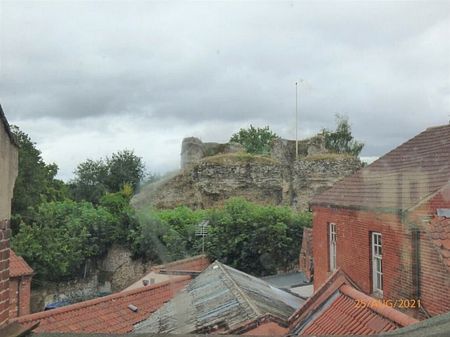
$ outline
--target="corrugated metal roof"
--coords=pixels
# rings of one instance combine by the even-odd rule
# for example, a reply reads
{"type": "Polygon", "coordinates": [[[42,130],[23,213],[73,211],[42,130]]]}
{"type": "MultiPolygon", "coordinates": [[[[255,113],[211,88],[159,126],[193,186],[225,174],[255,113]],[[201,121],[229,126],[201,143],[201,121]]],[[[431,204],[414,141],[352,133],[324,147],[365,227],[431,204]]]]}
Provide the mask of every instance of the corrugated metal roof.
{"type": "Polygon", "coordinates": [[[274,275],[263,277],[261,279],[278,288],[288,289],[296,287],[310,283],[307,280],[304,272],[291,272],[287,273],[274,275]]]}
{"type": "Polygon", "coordinates": [[[310,205],[317,205],[369,209],[379,209],[389,211],[407,210],[417,205],[428,196],[436,192],[450,182],[450,124],[437,127],[430,128],[383,156],[368,166],[360,170],[356,173],[334,184],[332,188],[313,198],[310,205]]]}
{"type": "Polygon", "coordinates": [[[136,325],[134,331],[138,333],[146,332],[159,333],[188,333],[219,328],[226,332],[244,322],[253,320],[265,314],[270,314],[285,320],[298,308],[304,303],[303,299],[274,287],[262,280],[222,264],[216,261],[190,283],[188,287],[144,321],[136,325]]]}

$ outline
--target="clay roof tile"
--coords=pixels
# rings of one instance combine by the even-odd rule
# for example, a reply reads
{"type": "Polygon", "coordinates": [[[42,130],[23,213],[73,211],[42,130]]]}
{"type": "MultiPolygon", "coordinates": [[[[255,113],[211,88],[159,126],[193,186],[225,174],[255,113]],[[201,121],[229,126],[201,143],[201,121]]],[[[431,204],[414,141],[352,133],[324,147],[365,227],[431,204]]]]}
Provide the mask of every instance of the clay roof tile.
{"type": "Polygon", "coordinates": [[[131,332],[135,324],[147,318],[155,311],[165,303],[171,299],[177,291],[184,287],[191,280],[190,276],[175,276],[173,280],[137,289],[130,290],[83,302],[51,310],[23,316],[14,319],[12,320],[26,326],[30,326],[36,322],[40,322],[39,326],[33,331],[37,333],[48,332],[54,332],[65,333],[69,332],[84,333],[112,333],[121,334],[131,332]],[[134,312],[128,309],[128,304],[132,304],[138,307],[138,311],[134,312]]]}
{"type": "Polygon", "coordinates": [[[10,263],[9,267],[10,273],[10,277],[28,276],[33,274],[33,270],[26,262],[22,257],[16,255],[14,251],[10,249],[10,263]]]}

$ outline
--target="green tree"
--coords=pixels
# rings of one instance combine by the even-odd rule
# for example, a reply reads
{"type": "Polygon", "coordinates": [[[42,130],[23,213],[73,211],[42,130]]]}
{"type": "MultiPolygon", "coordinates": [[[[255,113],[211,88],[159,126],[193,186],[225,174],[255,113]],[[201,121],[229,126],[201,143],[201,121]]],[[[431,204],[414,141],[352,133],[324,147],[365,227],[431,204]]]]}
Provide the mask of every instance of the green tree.
{"type": "Polygon", "coordinates": [[[202,238],[194,235],[197,225],[204,220],[209,220],[208,233],[206,240],[206,252],[212,260],[217,259],[236,268],[255,275],[266,275],[275,273],[282,269],[287,270],[297,263],[298,255],[300,249],[303,227],[311,225],[311,214],[307,212],[303,213],[296,213],[286,207],[262,206],[249,202],[242,198],[233,198],[226,202],[225,207],[206,210],[191,210],[185,206],[170,210],[148,210],[139,214],[139,226],[130,231],[130,241],[135,256],[158,261],[169,261],[199,254],[202,246],[202,238]]]}
{"type": "Polygon", "coordinates": [[[169,230],[164,237],[164,241],[168,251],[170,259],[174,260],[183,258],[189,256],[195,255],[201,252],[201,239],[195,235],[198,225],[206,218],[206,212],[203,210],[192,210],[187,207],[183,206],[170,210],[163,210],[158,212],[158,217],[167,224],[169,230]]]}
{"type": "Polygon", "coordinates": [[[110,192],[118,192],[125,184],[129,184],[133,189],[133,191],[136,191],[140,183],[146,175],[144,165],[141,157],[136,156],[133,151],[128,150],[125,150],[112,154],[111,158],[107,158],[106,163],[107,161],[108,174],[106,182],[110,192]]]}
{"type": "Polygon", "coordinates": [[[76,178],[69,184],[73,199],[79,201],[85,200],[97,204],[102,196],[107,193],[108,189],[107,182],[108,172],[108,168],[102,159],[96,161],[89,159],[78,165],[74,173],[76,178]]]}
{"type": "Polygon", "coordinates": [[[257,154],[266,154],[270,153],[272,141],[278,136],[270,130],[268,126],[261,128],[256,128],[251,125],[248,129],[242,129],[237,133],[233,134],[231,138],[230,137],[230,142],[234,142],[239,143],[244,146],[244,147],[248,153],[257,154]]]}
{"type": "Polygon", "coordinates": [[[135,230],[139,225],[137,216],[135,210],[129,203],[130,200],[133,194],[132,187],[126,184],[125,184],[121,191],[114,193],[108,193],[101,197],[99,202],[99,206],[107,210],[116,218],[118,225],[115,231],[115,238],[111,239],[117,239],[122,245],[130,243],[126,240],[131,230],[135,230]]]}
{"type": "Polygon", "coordinates": [[[37,208],[30,223],[21,223],[18,232],[12,239],[12,246],[17,253],[25,258],[35,271],[37,280],[51,280],[55,281],[63,279],[73,278],[84,264],[87,259],[104,254],[108,246],[115,240],[119,240],[118,221],[106,208],[101,207],[95,208],[91,203],[68,201],[43,203],[37,208]]]}
{"type": "Polygon", "coordinates": [[[164,238],[166,237],[170,229],[166,222],[160,219],[158,215],[154,212],[149,211],[145,212],[138,213],[139,227],[130,231],[129,235],[132,251],[135,257],[141,257],[145,260],[150,260],[156,262],[168,261],[171,260],[164,238]]]}
{"type": "Polygon", "coordinates": [[[79,201],[83,200],[98,204],[102,196],[108,193],[114,193],[118,192],[126,185],[131,186],[134,194],[140,183],[146,175],[145,168],[141,157],[136,156],[133,151],[125,150],[113,154],[110,158],[95,160],[88,159],[84,162],[79,164],[74,172],[75,176],[74,180],[70,184],[71,194],[74,199],[79,201]]]}
{"type": "Polygon", "coordinates": [[[267,275],[275,273],[281,269],[289,269],[297,260],[300,247],[303,227],[311,225],[311,215],[307,213],[294,213],[291,209],[283,207],[263,206],[253,204],[241,198],[233,198],[228,201],[223,209],[214,209],[210,215],[210,230],[207,242],[207,253],[213,259],[218,259],[238,269],[256,275],[267,275]]]}
{"type": "Polygon", "coordinates": [[[323,134],[325,138],[325,147],[329,150],[336,153],[345,153],[353,155],[358,156],[362,150],[364,146],[364,144],[357,141],[353,138],[351,131],[351,127],[349,123],[347,118],[340,115],[336,115],[337,126],[335,131],[331,131],[324,129],[323,134]]]}
{"type": "Polygon", "coordinates": [[[46,164],[42,158],[41,153],[36,147],[35,143],[31,139],[26,133],[20,130],[17,126],[13,126],[12,130],[20,146],[19,151],[19,158],[18,175],[15,182],[14,193],[12,201],[12,229],[15,234],[21,221],[28,221],[34,209],[42,202],[62,200],[67,197],[68,193],[67,187],[64,182],[55,178],[58,170],[57,164],[46,164]]]}
{"type": "Polygon", "coordinates": [[[196,255],[201,252],[201,239],[195,236],[195,232],[199,223],[206,217],[206,212],[202,210],[192,210],[184,206],[169,210],[150,210],[144,211],[139,214],[139,223],[138,227],[130,231],[130,240],[132,243],[133,251],[136,256],[141,256],[147,259],[156,259],[159,261],[170,261],[184,258],[188,256],[196,255]]]}

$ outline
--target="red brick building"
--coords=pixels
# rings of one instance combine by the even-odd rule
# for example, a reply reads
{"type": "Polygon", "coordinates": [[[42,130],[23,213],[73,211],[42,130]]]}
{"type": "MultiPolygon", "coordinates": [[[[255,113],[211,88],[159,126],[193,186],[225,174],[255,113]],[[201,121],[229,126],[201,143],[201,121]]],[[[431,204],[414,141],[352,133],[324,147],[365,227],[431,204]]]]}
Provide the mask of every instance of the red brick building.
{"type": "Polygon", "coordinates": [[[304,228],[303,231],[302,242],[299,259],[299,269],[305,273],[306,281],[311,282],[313,274],[313,255],[312,232],[312,228],[304,228]]]}
{"type": "Polygon", "coordinates": [[[329,190],[314,198],[311,203],[313,214],[314,288],[318,289],[338,266],[348,275],[364,293],[387,300],[397,301],[399,307],[402,302],[404,312],[420,299],[420,310],[410,310],[412,314],[420,316],[434,315],[450,311],[450,227],[448,218],[450,206],[450,124],[426,130],[353,175],[338,182],[329,190]]]}
{"type": "Polygon", "coordinates": [[[30,312],[31,281],[33,273],[33,270],[22,257],[16,255],[13,250],[10,250],[9,270],[10,274],[9,286],[10,292],[10,312],[9,317],[12,318],[29,314],[30,312]]]}

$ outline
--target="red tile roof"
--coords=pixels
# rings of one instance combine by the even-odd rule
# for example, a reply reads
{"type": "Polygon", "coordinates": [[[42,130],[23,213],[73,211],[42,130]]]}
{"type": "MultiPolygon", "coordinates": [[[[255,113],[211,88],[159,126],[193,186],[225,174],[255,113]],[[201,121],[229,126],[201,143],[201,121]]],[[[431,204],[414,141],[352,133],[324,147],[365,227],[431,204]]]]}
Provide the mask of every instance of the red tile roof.
{"type": "Polygon", "coordinates": [[[184,276],[173,281],[169,281],[146,287],[122,292],[56,309],[19,317],[13,320],[27,326],[28,326],[40,321],[40,325],[33,331],[37,333],[42,332],[55,332],[66,333],[70,332],[83,333],[127,333],[133,331],[133,325],[147,318],[155,311],[174,296],[175,293],[189,283],[191,276],[184,276]],[[137,307],[137,312],[134,312],[127,307],[131,304],[137,307]]]}
{"type": "Polygon", "coordinates": [[[431,237],[432,241],[437,247],[441,254],[442,259],[448,270],[450,271],[450,218],[442,217],[435,216],[431,221],[429,226],[428,231],[431,237]]]}
{"type": "Polygon", "coordinates": [[[31,275],[33,274],[33,270],[26,262],[22,257],[16,255],[12,249],[10,249],[10,261],[9,263],[10,277],[14,277],[31,275]]]}
{"type": "Polygon", "coordinates": [[[290,317],[290,332],[295,335],[371,335],[393,330],[416,323],[418,321],[395,309],[376,301],[375,299],[361,292],[354,287],[346,275],[339,269],[326,281],[305,304],[305,305],[290,317]],[[368,306],[360,305],[362,303],[368,306]]]}
{"type": "Polygon", "coordinates": [[[362,169],[353,175],[338,182],[329,190],[313,198],[310,205],[337,206],[355,208],[389,210],[406,210],[418,204],[425,198],[450,182],[450,124],[428,129],[385,155],[370,165],[362,169]]]}

